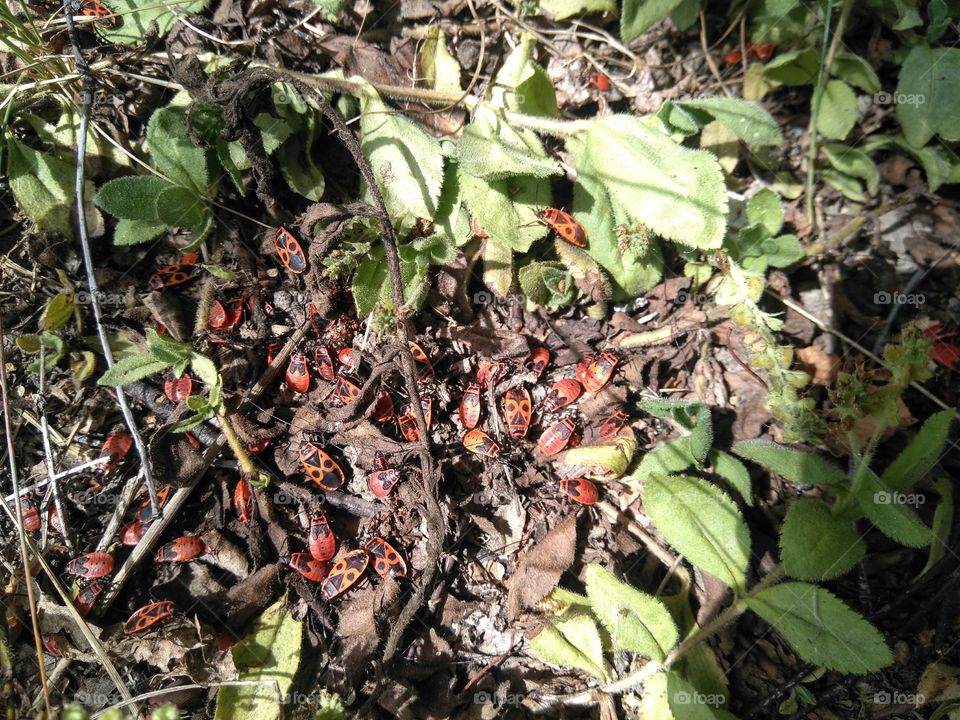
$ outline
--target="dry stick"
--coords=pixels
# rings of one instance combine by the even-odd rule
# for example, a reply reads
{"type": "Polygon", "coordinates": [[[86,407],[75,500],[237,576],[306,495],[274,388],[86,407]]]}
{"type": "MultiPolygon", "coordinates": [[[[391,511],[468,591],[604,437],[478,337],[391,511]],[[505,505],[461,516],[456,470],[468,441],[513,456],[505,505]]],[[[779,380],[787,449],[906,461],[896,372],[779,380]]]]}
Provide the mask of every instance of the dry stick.
{"type": "MultiPolygon", "coordinates": [[[[100,342],[108,368],[113,368],[114,362],[105,328],[102,323],[98,297],[99,289],[94,273],[94,266],[87,233],[84,195],[86,142],[93,92],[94,80],[76,42],[76,32],[73,25],[71,0],[63,0],[63,4],[68,31],[73,47],[76,66],[82,81],[82,102],[79,123],[77,143],[76,181],[75,185],[78,233],[81,244],[90,297],[90,302],[100,342]]],[[[150,467],[147,451],[121,386],[116,386],[115,390],[119,407],[141,460],[145,480],[154,514],[158,513],[156,492],[150,467]]]]}
{"type": "MultiPolygon", "coordinates": [[[[181,488],[174,493],[159,515],[151,524],[130,555],[116,574],[111,584],[106,590],[100,605],[102,609],[108,608],[131,575],[139,562],[152,553],[154,543],[170,524],[193,490],[204,476],[206,471],[227,444],[226,436],[222,431],[216,442],[207,448],[201,460],[201,466],[193,477],[181,488]]],[[[274,379],[294,348],[306,334],[310,327],[309,321],[305,321],[291,337],[258,381],[239,402],[236,412],[241,412],[246,409],[247,404],[254,402],[274,379]]],[[[228,422],[225,418],[221,418],[222,423],[228,422]]]]}
{"type": "MultiPolygon", "coordinates": [[[[60,492],[55,470],[46,413],[46,400],[44,396],[45,378],[45,347],[41,344],[40,350],[39,387],[38,391],[40,408],[41,434],[44,448],[45,460],[50,486],[52,492],[54,505],[59,519],[63,540],[71,554],[75,554],[75,548],[70,533],[69,520],[63,508],[60,492]]],[[[46,542],[46,534],[43,541],[46,542]]]]}
{"type": "Polygon", "coordinates": [[[17,528],[19,539],[19,549],[31,618],[40,678],[47,715],[52,718],[52,712],[44,662],[43,646],[38,622],[36,601],[33,590],[33,582],[27,546],[27,537],[23,525],[23,514],[20,499],[19,481],[12,430],[10,423],[10,410],[8,396],[8,383],[6,371],[6,354],[3,348],[5,333],[3,325],[2,312],[0,312],[0,393],[2,397],[3,418],[11,480],[16,499],[14,503],[16,510],[15,515],[5,501],[2,504],[3,508],[12,519],[17,528]]]}

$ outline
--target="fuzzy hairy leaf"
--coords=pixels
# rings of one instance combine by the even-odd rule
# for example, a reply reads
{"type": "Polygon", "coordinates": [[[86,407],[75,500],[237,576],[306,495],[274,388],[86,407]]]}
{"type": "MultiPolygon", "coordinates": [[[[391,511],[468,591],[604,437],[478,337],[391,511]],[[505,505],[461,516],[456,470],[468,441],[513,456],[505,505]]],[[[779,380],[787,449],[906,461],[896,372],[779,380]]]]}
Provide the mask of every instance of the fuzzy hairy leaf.
{"type": "Polygon", "coordinates": [[[834,515],[828,505],[818,500],[801,498],[791,504],[782,527],[780,539],[781,555],[787,574],[798,579],[811,581],[832,579],[846,573],[862,559],[866,551],[866,546],[850,519],[834,515]]]}
{"type": "Polygon", "coordinates": [[[880,176],[878,168],[869,155],[860,149],[837,143],[827,143],[820,147],[833,168],[839,172],[861,179],[865,182],[868,194],[872,196],[878,192],[880,176]]]}
{"type": "Polygon", "coordinates": [[[655,674],[646,681],[640,707],[639,720],[716,720],[711,706],[706,704],[704,700],[713,699],[710,695],[705,695],[675,672],[670,669],[655,674]]]}
{"type": "Polygon", "coordinates": [[[932,524],[933,538],[927,562],[917,577],[923,575],[938,563],[945,555],[953,525],[953,520],[955,513],[953,485],[949,477],[944,476],[934,481],[934,487],[942,498],[935,509],[932,524]]]}
{"type": "Polygon", "coordinates": [[[461,67],[457,60],[452,56],[447,48],[444,34],[439,26],[434,25],[427,28],[427,36],[418,56],[420,71],[428,87],[438,90],[447,91],[460,91],[460,81],[461,67]]]}
{"type": "Polygon", "coordinates": [[[588,613],[573,611],[567,613],[558,621],[545,627],[541,632],[530,641],[530,649],[533,654],[544,662],[562,667],[574,667],[585,671],[604,681],[609,680],[609,672],[602,654],[602,641],[596,623],[588,613]]]}
{"type": "Polygon", "coordinates": [[[930,415],[912,441],[885,470],[881,477],[884,485],[892,490],[907,491],[923,478],[940,460],[948,439],[954,415],[953,410],[946,410],[930,415]]]}
{"type": "Polygon", "coordinates": [[[851,674],[864,674],[877,671],[893,662],[892,654],[878,630],[860,615],[852,610],[827,590],[807,583],[788,582],[765,589],[745,601],[750,609],[778,630],[791,644],[802,659],[829,669],[851,674]]]}
{"type": "Polygon", "coordinates": [[[861,472],[860,488],[856,489],[861,508],[869,520],[886,536],[904,545],[911,547],[923,547],[931,541],[933,533],[917,517],[906,503],[912,496],[890,489],[872,470],[866,469],[861,472]]]}
{"type": "Polygon", "coordinates": [[[106,182],[98,191],[94,198],[95,205],[116,217],[157,225],[161,224],[157,213],[157,199],[162,191],[175,186],[164,179],[150,175],[117,178],[106,182]]]}
{"type": "Polygon", "coordinates": [[[659,662],[663,660],[679,639],[677,628],[669,612],[661,602],[652,596],[642,592],[621,581],[600,565],[590,563],[586,570],[586,589],[594,613],[608,631],[615,646],[625,650],[635,652],[659,662]]]}
{"type": "Polygon", "coordinates": [[[602,188],[608,193],[615,212],[631,219],[630,225],[640,223],[660,235],[686,246],[704,250],[720,248],[726,228],[727,200],[723,174],[715,156],[706,151],[683,148],[638,118],[625,115],[612,116],[583,123],[583,130],[568,138],[566,145],[577,167],[579,182],[594,188],[602,188]]]}
{"type": "Polygon", "coordinates": [[[192,189],[181,186],[171,186],[162,190],[156,200],[156,211],[160,222],[172,227],[189,227],[201,224],[204,220],[209,211],[202,199],[192,189]]]}
{"type": "Polygon", "coordinates": [[[8,166],[10,187],[19,207],[36,225],[39,230],[58,232],[69,238],[73,237],[71,212],[75,199],[74,186],[75,170],[73,165],[60,160],[50,154],[37,151],[11,136],[7,136],[8,166]]]}
{"type": "Polygon", "coordinates": [[[605,12],[616,15],[618,13],[616,0],[540,0],[538,8],[552,16],[554,20],[561,20],[571,17],[591,13],[605,12]]]}
{"type": "Polygon", "coordinates": [[[834,465],[811,453],[775,444],[765,440],[748,440],[736,443],[731,449],[734,453],[763,467],[769,471],[778,474],[787,481],[800,485],[822,485],[841,491],[846,489],[848,482],[843,472],[834,465]]]}
{"type": "Polygon", "coordinates": [[[140,354],[125,357],[117,361],[112,368],[108,369],[98,381],[98,385],[114,387],[130,384],[149,376],[161,372],[168,367],[168,363],[157,359],[150,353],[138,353],[140,354]]]}
{"type": "Polygon", "coordinates": [[[439,143],[408,119],[384,105],[377,92],[371,86],[364,86],[360,97],[361,117],[360,122],[361,148],[370,163],[377,183],[391,217],[405,231],[411,229],[418,218],[433,218],[437,209],[443,178],[443,158],[439,143]]]}
{"type": "Polygon", "coordinates": [[[742,591],[750,558],[750,542],[749,531],[737,506],[725,493],[702,479],[685,476],[657,476],[647,479],[643,494],[644,509],[656,527],[675,548],[697,567],[713,575],[737,592],[742,591]]]}
{"type": "Polygon", "coordinates": [[[859,88],[864,92],[870,94],[878,93],[881,89],[880,80],[872,66],[862,57],[840,49],[835,56],[831,68],[831,74],[859,88]]]}
{"type": "Polygon", "coordinates": [[[154,167],[176,184],[192,189],[198,195],[204,196],[210,189],[212,162],[212,154],[195,145],[191,139],[187,130],[184,109],[179,107],[165,107],[153,113],[147,126],[147,142],[154,167]]]}
{"type": "Polygon", "coordinates": [[[562,173],[559,164],[547,155],[542,144],[535,134],[528,130],[517,130],[503,121],[493,110],[487,107],[481,107],[477,111],[472,122],[465,128],[457,147],[460,169],[474,177],[497,180],[516,175],[525,175],[543,178],[562,173]]]}
{"type": "Polygon", "coordinates": [[[751,482],[749,471],[738,459],[723,451],[711,448],[706,458],[712,466],[715,474],[724,479],[729,486],[738,493],[747,505],[753,506],[751,482]]]}
{"type": "Polygon", "coordinates": [[[187,0],[176,5],[170,5],[149,0],[104,0],[117,14],[122,15],[122,22],[118,22],[115,27],[98,28],[97,32],[113,43],[122,44],[131,44],[141,42],[151,31],[151,25],[156,37],[165,37],[179,17],[183,14],[194,14],[202,12],[209,4],[209,0],[187,0]]]}
{"type": "Polygon", "coordinates": [[[543,203],[550,204],[552,196],[548,180],[529,176],[516,176],[504,179],[486,179],[474,177],[460,168],[458,178],[465,203],[478,224],[489,236],[488,247],[493,243],[520,252],[527,252],[534,241],[544,237],[548,229],[537,220],[537,208],[543,203]]]}

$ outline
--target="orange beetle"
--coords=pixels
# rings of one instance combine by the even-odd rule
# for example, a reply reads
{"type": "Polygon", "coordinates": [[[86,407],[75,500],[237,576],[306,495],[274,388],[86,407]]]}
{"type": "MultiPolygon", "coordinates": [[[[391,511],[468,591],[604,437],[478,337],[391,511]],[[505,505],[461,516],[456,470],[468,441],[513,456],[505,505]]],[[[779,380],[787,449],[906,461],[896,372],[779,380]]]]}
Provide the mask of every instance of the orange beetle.
{"type": "Polygon", "coordinates": [[[557,208],[546,208],[537,213],[538,218],[565,241],[579,248],[587,248],[587,235],[583,225],[570,214],[557,208]]]}

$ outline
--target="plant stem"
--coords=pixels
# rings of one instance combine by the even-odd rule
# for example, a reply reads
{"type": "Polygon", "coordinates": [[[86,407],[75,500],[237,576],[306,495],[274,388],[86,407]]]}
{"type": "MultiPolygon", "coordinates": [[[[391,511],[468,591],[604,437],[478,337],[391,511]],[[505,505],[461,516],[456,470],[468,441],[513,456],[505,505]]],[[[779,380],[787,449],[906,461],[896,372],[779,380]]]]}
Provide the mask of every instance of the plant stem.
{"type": "Polygon", "coordinates": [[[225,413],[220,418],[221,430],[238,461],[242,472],[246,475],[252,475],[256,473],[256,468],[251,458],[232,425],[231,416],[225,413]]]}
{"type": "MultiPolygon", "coordinates": [[[[362,95],[366,88],[373,88],[382,96],[395,99],[419,101],[429,105],[452,106],[462,105],[470,111],[486,102],[481,98],[460,92],[450,92],[408,87],[373,84],[361,79],[356,80],[326,77],[284,70],[283,74],[287,75],[306,85],[316,88],[344,92],[357,96],[362,95]]],[[[566,137],[582,130],[588,125],[585,121],[568,121],[536,116],[495,108],[495,110],[513,125],[532,129],[543,133],[560,137],[566,137]]]]}
{"type": "Polygon", "coordinates": [[[842,38],[843,33],[853,7],[852,0],[843,0],[840,17],[833,33],[833,38],[830,42],[830,25],[833,7],[833,0],[827,0],[824,15],[824,30],[821,51],[821,59],[817,81],[812,102],[812,109],[809,127],[809,143],[807,161],[806,194],[806,210],[808,222],[814,223],[813,198],[813,191],[815,168],[815,161],[818,150],[816,125],[819,115],[824,87],[824,80],[827,76],[842,38]]]}

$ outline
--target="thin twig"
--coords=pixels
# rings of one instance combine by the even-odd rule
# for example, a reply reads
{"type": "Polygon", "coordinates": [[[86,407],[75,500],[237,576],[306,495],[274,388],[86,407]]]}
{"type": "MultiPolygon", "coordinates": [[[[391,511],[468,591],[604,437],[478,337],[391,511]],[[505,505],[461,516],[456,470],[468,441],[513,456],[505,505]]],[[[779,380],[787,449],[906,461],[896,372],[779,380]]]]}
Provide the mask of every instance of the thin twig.
{"type": "MultiPolygon", "coordinates": [[[[82,82],[82,102],[78,126],[75,187],[77,215],[77,229],[82,249],[91,306],[98,336],[108,369],[115,366],[105,327],[102,322],[102,315],[99,302],[99,289],[94,272],[94,265],[87,232],[84,195],[86,142],[95,82],[83,57],[76,39],[76,31],[73,25],[71,0],[62,0],[70,40],[73,46],[75,63],[82,82]]],[[[158,515],[157,498],[147,451],[121,386],[116,386],[115,390],[120,411],[140,457],[144,476],[153,512],[158,515]]]]}

